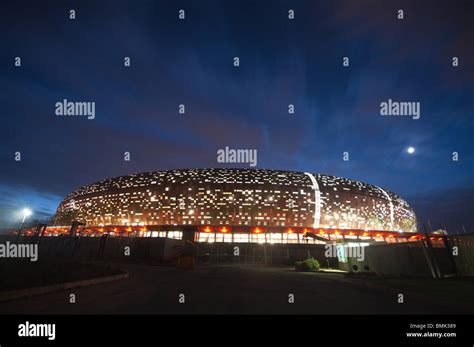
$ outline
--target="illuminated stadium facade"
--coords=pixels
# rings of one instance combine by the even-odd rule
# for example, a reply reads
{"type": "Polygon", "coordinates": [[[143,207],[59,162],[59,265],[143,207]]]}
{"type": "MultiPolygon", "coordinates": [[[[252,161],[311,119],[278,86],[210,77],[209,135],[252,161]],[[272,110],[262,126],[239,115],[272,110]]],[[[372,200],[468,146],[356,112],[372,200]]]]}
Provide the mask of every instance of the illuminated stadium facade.
{"type": "Polygon", "coordinates": [[[187,169],[143,173],[107,179],[80,188],[66,197],[59,206],[47,233],[62,233],[75,221],[82,223],[79,231],[86,235],[90,233],[105,233],[114,235],[156,236],[160,237],[183,238],[183,232],[192,231],[194,240],[203,242],[316,243],[337,238],[382,239],[387,242],[401,238],[416,238],[416,218],[414,212],[405,201],[390,191],[358,181],[332,176],[302,172],[254,169],[187,169]],[[318,235],[311,238],[306,235],[318,235]]]}

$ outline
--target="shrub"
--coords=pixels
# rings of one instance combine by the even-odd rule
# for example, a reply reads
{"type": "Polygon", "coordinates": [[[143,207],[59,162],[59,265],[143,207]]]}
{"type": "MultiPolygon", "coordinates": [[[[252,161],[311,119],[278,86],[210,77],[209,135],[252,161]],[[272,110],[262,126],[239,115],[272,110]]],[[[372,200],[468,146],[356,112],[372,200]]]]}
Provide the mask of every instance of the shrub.
{"type": "Polygon", "coordinates": [[[319,271],[320,267],[320,266],[319,262],[315,259],[312,257],[302,261],[297,261],[295,264],[295,270],[299,271],[310,272],[314,272],[319,271]]]}

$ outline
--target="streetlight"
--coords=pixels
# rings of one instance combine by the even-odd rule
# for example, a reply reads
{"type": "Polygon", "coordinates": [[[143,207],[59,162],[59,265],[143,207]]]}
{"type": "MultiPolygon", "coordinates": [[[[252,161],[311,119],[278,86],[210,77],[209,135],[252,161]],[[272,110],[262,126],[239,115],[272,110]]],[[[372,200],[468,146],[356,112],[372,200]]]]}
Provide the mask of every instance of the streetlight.
{"type": "Polygon", "coordinates": [[[32,213],[32,211],[30,209],[26,208],[24,208],[22,212],[23,212],[23,217],[22,224],[25,221],[26,217],[30,216],[32,213]]]}
{"type": "Polygon", "coordinates": [[[18,240],[20,235],[25,221],[27,217],[31,215],[32,213],[32,211],[28,208],[24,208],[22,212],[23,213],[23,217],[21,222],[17,237],[17,242],[18,240]]]}

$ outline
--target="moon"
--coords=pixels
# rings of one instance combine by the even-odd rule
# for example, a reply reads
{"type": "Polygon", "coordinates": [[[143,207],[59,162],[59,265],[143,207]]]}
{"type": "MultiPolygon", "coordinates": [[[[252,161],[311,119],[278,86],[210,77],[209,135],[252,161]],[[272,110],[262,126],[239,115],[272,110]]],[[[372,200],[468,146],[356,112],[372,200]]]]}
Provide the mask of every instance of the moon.
{"type": "Polygon", "coordinates": [[[410,146],[411,147],[408,147],[407,151],[409,154],[413,154],[415,152],[415,148],[410,146]]]}

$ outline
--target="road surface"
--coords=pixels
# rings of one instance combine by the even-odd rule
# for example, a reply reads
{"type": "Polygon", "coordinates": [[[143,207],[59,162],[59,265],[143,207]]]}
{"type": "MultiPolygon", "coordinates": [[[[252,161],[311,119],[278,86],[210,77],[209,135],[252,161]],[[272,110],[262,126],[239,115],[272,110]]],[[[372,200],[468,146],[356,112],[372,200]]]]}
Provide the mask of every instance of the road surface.
{"type": "Polygon", "coordinates": [[[183,270],[170,267],[130,264],[113,264],[130,272],[128,279],[93,286],[74,289],[66,292],[59,292],[13,301],[0,303],[0,314],[405,314],[423,314],[464,313],[462,307],[443,304],[427,298],[405,296],[405,303],[399,304],[395,295],[375,289],[365,289],[337,279],[340,274],[322,274],[293,272],[289,269],[265,267],[212,266],[198,268],[194,270],[183,270]],[[69,303],[69,293],[76,294],[76,304],[69,303]],[[180,295],[184,293],[184,303],[179,303],[180,295]],[[291,293],[294,297],[294,303],[289,303],[291,293]]]}

